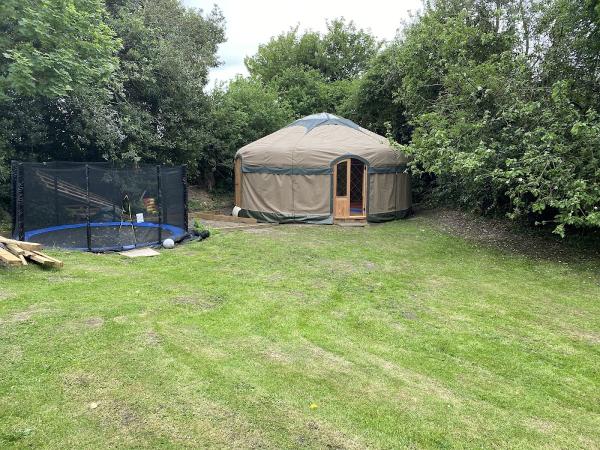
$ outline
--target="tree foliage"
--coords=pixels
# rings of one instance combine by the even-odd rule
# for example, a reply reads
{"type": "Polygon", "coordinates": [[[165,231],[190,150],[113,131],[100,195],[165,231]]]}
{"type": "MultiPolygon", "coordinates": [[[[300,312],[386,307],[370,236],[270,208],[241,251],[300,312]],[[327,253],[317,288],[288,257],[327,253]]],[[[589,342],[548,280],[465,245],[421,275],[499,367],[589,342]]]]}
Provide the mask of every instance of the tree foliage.
{"type": "Polygon", "coordinates": [[[322,111],[345,113],[351,109],[349,101],[358,86],[355,82],[367,69],[380,48],[381,44],[370,32],[357,28],[353,22],[347,22],[341,18],[327,22],[327,30],[323,34],[313,31],[299,33],[298,26],[271,39],[268,43],[260,46],[257,53],[245,60],[250,75],[263,83],[269,89],[274,88],[291,107],[296,118],[322,111]]]}
{"type": "Polygon", "coordinates": [[[210,123],[211,137],[209,143],[209,147],[212,151],[203,156],[206,160],[203,164],[209,169],[204,173],[204,177],[211,186],[220,178],[228,179],[232,171],[234,155],[239,148],[285,126],[292,121],[293,114],[289,105],[279,99],[279,94],[273,89],[265,86],[256,79],[237,77],[226,86],[220,86],[211,93],[213,112],[210,123]]]}
{"type": "Polygon", "coordinates": [[[191,175],[195,176],[204,170],[196,163],[207,149],[208,123],[211,112],[210,98],[204,91],[208,77],[208,70],[218,64],[216,48],[224,39],[224,20],[217,8],[208,14],[185,7],[177,0],[40,0],[5,0],[0,5],[0,164],[0,186],[4,187],[2,202],[7,202],[8,161],[12,158],[27,160],[124,160],[189,164],[191,175]]]}
{"type": "Polygon", "coordinates": [[[522,217],[538,223],[553,223],[556,233],[564,234],[568,227],[600,227],[600,166],[598,156],[598,94],[600,90],[598,58],[598,30],[597,1],[575,2],[556,0],[550,3],[524,0],[480,1],[443,0],[431,3],[395,43],[395,72],[391,78],[387,66],[378,74],[394,80],[394,103],[403,108],[414,130],[410,144],[401,147],[414,156],[413,169],[416,174],[433,175],[434,181],[430,187],[440,201],[450,201],[488,213],[505,212],[512,218],[522,217]]]}
{"type": "Polygon", "coordinates": [[[96,120],[97,113],[109,102],[111,85],[119,65],[115,54],[122,43],[105,22],[106,16],[101,0],[66,0],[60,1],[4,0],[0,5],[0,127],[0,201],[7,199],[8,167],[10,159],[60,158],[70,159],[80,157],[82,149],[97,136],[101,142],[108,134],[97,129],[102,120],[96,120]]]}
{"type": "Polygon", "coordinates": [[[119,144],[106,158],[121,158],[139,161],[169,163],[187,163],[193,176],[205,169],[197,166],[197,161],[202,161],[203,152],[208,151],[206,145],[208,130],[205,124],[209,120],[210,106],[209,97],[203,92],[208,80],[208,69],[219,64],[216,55],[217,47],[224,39],[223,18],[218,9],[206,16],[195,10],[186,8],[177,0],[155,0],[151,1],[121,0],[110,4],[111,17],[109,23],[123,41],[123,47],[119,53],[122,88],[116,92],[119,124],[123,138],[119,144]]]}
{"type": "Polygon", "coordinates": [[[105,15],[101,0],[65,0],[59,1],[43,0],[39,1],[27,0],[3,0],[0,10],[2,37],[0,41],[0,95],[3,100],[12,95],[35,96],[50,98],[64,97],[73,91],[104,88],[119,63],[114,55],[121,43],[104,21],[105,15]]]}

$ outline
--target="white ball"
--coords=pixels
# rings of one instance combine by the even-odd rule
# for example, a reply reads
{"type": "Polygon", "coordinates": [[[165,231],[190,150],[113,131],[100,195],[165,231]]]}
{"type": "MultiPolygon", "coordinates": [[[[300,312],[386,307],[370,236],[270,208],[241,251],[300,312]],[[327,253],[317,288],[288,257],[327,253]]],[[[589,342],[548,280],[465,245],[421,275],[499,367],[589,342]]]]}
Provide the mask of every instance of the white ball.
{"type": "Polygon", "coordinates": [[[175,244],[173,240],[174,239],[168,238],[163,241],[163,247],[167,249],[171,249],[174,248],[175,244]]]}

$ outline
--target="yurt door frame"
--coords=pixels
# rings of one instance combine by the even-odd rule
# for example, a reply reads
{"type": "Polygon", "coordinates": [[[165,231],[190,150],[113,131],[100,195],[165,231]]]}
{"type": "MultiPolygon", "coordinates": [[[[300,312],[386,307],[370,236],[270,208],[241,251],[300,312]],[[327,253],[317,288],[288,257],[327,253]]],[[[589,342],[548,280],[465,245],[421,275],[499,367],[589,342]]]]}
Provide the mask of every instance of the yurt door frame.
{"type": "Polygon", "coordinates": [[[334,166],[333,180],[334,182],[334,219],[366,219],[366,213],[367,172],[367,165],[357,159],[349,158],[338,162],[334,166]]]}

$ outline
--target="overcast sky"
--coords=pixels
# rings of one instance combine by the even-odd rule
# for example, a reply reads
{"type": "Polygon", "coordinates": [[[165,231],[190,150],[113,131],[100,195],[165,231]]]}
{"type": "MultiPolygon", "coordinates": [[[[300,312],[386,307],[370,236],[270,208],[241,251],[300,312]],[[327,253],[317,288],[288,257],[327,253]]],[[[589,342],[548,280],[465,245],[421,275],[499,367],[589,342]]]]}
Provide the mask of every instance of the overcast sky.
{"type": "Polygon", "coordinates": [[[227,42],[220,46],[219,55],[224,64],[211,72],[211,88],[216,80],[227,80],[239,73],[248,75],[243,62],[245,56],[255,54],[260,44],[268,42],[269,38],[300,24],[300,30],[310,29],[323,32],[326,26],[325,20],[343,16],[348,20],[353,20],[359,28],[370,29],[373,34],[381,39],[389,40],[393,38],[404,20],[410,18],[410,12],[418,12],[422,0],[297,0],[293,1],[285,0],[183,0],[186,5],[203,9],[205,13],[210,11],[214,4],[218,4],[226,19],[226,32],[227,42]]]}

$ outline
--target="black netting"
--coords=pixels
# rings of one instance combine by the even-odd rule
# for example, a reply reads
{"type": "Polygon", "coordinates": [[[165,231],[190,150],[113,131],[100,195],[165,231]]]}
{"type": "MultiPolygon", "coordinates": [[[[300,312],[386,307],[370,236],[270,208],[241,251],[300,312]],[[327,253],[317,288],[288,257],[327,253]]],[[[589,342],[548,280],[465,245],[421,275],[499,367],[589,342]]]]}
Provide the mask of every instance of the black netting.
{"type": "Polygon", "coordinates": [[[64,248],[98,251],[115,250],[158,244],[167,237],[178,239],[187,232],[187,196],[184,167],[166,167],[143,165],[132,167],[119,167],[105,163],[57,163],[13,163],[14,235],[18,238],[64,248]]]}

